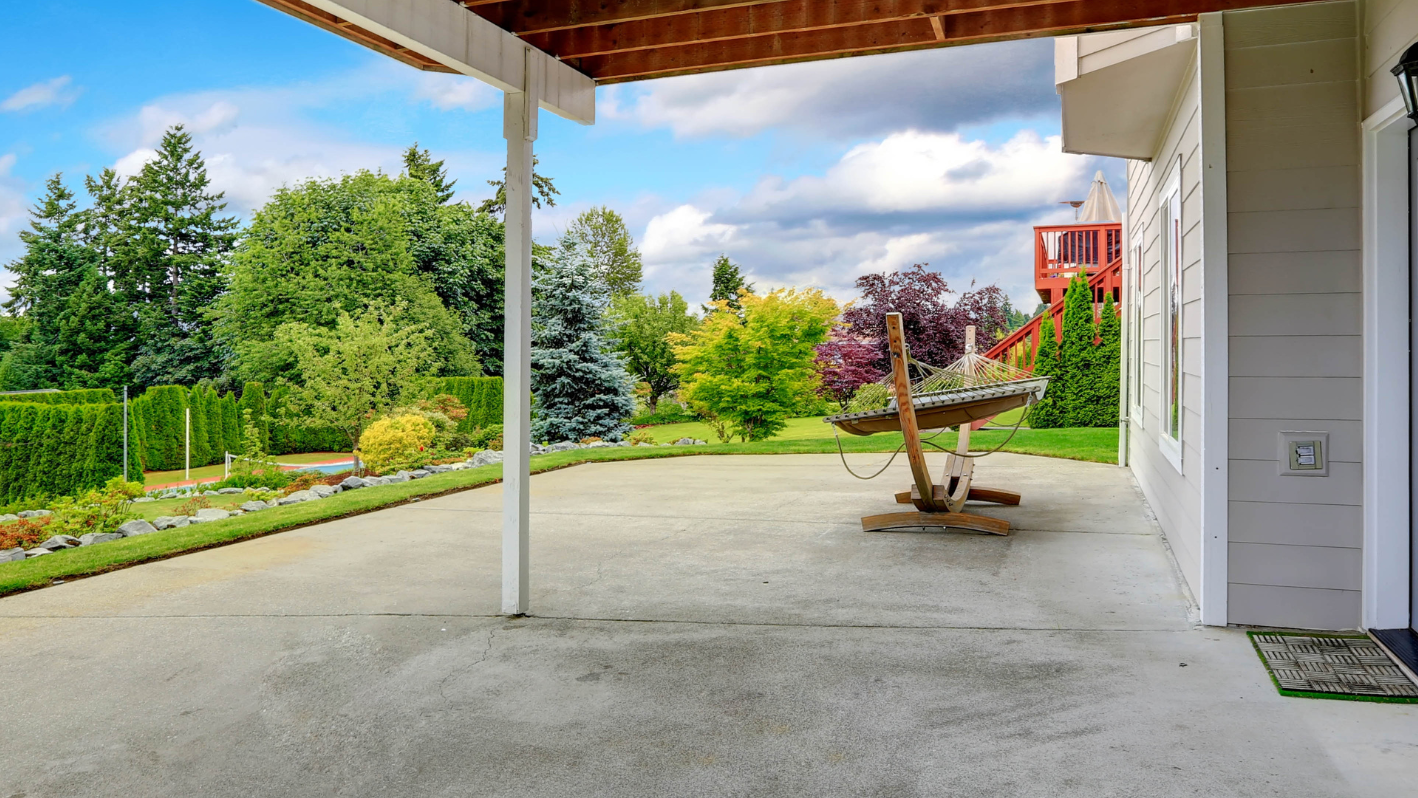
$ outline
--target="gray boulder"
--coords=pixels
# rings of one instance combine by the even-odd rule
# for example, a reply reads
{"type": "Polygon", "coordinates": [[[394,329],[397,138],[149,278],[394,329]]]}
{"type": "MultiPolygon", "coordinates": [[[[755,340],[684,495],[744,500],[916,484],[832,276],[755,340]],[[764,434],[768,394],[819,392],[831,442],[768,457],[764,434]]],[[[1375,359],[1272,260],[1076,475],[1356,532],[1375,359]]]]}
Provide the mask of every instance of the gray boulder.
{"type": "Polygon", "coordinates": [[[545,450],[548,452],[559,452],[579,449],[582,448],[579,443],[571,441],[563,441],[551,445],[545,450]]]}
{"type": "Polygon", "coordinates": [[[693,445],[708,445],[708,442],[703,440],[695,440],[693,445]]]}
{"type": "Polygon", "coordinates": [[[125,537],[147,534],[158,531],[154,525],[145,520],[139,519],[124,523],[116,531],[125,537]]]}
{"type": "Polygon", "coordinates": [[[406,472],[399,472],[399,473],[391,476],[383,477],[385,484],[401,483],[410,481],[410,478],[406,472]]]}
{"type": "Polygon", "coordinates": [[[32,518],[48,516],[52,514],[52,511],[40,509],[42,510],[25,510],[18,513],[18,518],[32,518]]]}
{"type": "Polygon", "coordinates": [[[300,490],[293,493],[278,500],[278,505],[283,506],[314,500],[321,498],[310,490],[300,490]]]}
{"type": "Polygon", "coordinates": [[[207,490],[203,491],[201,495],[206,496],[216,496],[221,495],[217,491],[213,490],[207,490]]]}
{"type": "Polygon", "coordinates": [[[313,494],[320,498],[327,498],[343,491],[343,487],[318,484],[313,486],[309,489],[313,494]]]}
{"type": "Polygon", "coordinates": [[[22,560],[26,558],[26,551],[22,548],[17,547],[6,550],[0,550],[0,563],[22,560]]]}
{"type": "Polygon", "coordinates": [[[145,496],[133,499],[133,503],[141,503],[152,502],[156,500],[155,498],[148,496],[145,496]]]}
{"type": "Polygon", "coordinates": [[[53,536],[38,545],[39,547],[51,551],[76,547],[82,544],[79,539],[69,535],[60,534],[53,536]]]}
{"type": "Polygon", "coordinates": [[[240,505],[240,509],[244,512],[257,512],[271,507],[266,502],[258,500],[250,500],[240,505]]]}
{"type": "Polygon", "coordinates": [[[688,437],[684,437],[674,442],[674,445],[680,446],[693,445],[697,442],[693,439],[688,437]]]}
{"type": "Polygon", "coordinates": [[[13,514],[0,514],[0,523],[5,523],[17,521],[19,520],[20,516],[13,514]]]}
{"type": "Polygon", "coordinates": [[[379,486],[387,484],[387,480],[383,477],[375,476],[368,476],[363,478],[366,487],[379,486]]]}
{"type": "Polygon", "coordinates": [[[416,469],[408,473],[408,476],[412,479],[421,479],[428,476],[431,472],[425,469],[416,469]]]}
{"type": "Polygon", "coordinates": [[[654,444],[643,442],[635,443],[635,447],[639,448],[640,447],[653,447],[654,444]]]}
{"type": "Polygon", "coordinates": [[[471,467],[468,462],[464,462],[460,463],[456,463],[447,467],[451,471],[458,471],[465,470],[470,467],[471,467]]]}
{"type": "Polygon", "coordinates": [[[224,520],[231,517],[231,513],[225,509],[215,508],[204,508],[198,510],[196,514],[191,518],[191,523],[204,523],[214,521],[224,520]]]}
{"type": "Polygon", "coordinates": [[[476,453],[469,462],[474,467],[479,467],[499,463],[503,461],[504,457],[503,453],[499,451],[489,450],[484,450],[476,453]]]}
{"type": "Polygon", "coordinates": [[[452,466],[448,465],[431,465],[425,467],[424,470],[431,474],[444,473],[453,470],[452,466]]]}
{"type": "Polygon", "coordinates": [[[626,439],[615,444],[618,447],[628,447],[632,446],[631,442],[627,441],[626,439]]]}
{"type": "Polygon", "coordinates": [[[36,547],[25,551],[26,558],[34,558],[39,556],[51,554],[52,552],[48,549],[41,547],[36,547]]]}
{"type": "Polygon", "coordinates": [[[366,480],[356,476],[349,476],[339,484],[345,490],[353,490],[369,486],[366,480]]]}
{"type": "Polygon", "coordinates": [[[80,546],[86,546],[121,539],[124,535],[116,533],[89,533],[79,536],[80,546]]]}
{"type": "Polygon", "coordinates": [[[227,487],[216,490],[219,495],[234,495],[244,493],[244,488],[227,487]]]}
{"type": "Polygon", "coordinates": [[[153,521],[154,527],[158,530],[163,530],[171,528],[185,527],[190,521],[187,516],[160,516],[153,521]]]}

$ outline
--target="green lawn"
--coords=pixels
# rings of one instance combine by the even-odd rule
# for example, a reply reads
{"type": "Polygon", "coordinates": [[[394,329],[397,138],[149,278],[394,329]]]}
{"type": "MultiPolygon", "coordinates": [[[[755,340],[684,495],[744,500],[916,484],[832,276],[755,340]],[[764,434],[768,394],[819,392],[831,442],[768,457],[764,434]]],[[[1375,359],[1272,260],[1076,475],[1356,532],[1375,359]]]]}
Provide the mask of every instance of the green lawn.
{"type": "MultiPolygon", "coordinates": [[[[314,452],[273,456],[269,459],[282,463],[304,464],[337,460],[351,457],[351,453],[325,452],[314,452]]],[[[169,484],[188,480],[183,469],[168,471],[155,471],[145,472],[145,481],[148,486],[169,484]]],[[[198,480],[224,477],[224,467],[221,463],[192,469],[190,479],[198,480]]]]}
{"type": "MultiPolygon", "coordinates": [[[[0,595],[46,586],[57,580],[93,574],[399,504],[420,498],[475,488],[501,480],[501,465],[433,475],[420,480],[342,493],[327,499],[270,509],[222,521],[169,530],[61,552],[29,560],[0,564],[0,595]]],[[[533,457],[532,472],[537,473],[589,462],[723,454],[835,453],[837,449],[829,426],[816,419],[793,420],[783,436],[767,441],[690,447],[648,447],[577,450],[533,457]]],[[[1004,449],[1007,451],[1100,462],[1116,462],[1117,428],[1020,430],[1004,449]]],[[[899,432],[866,437],[842,436],[842,447],[849,453],[889,453],[902,445],[899,432]]],[[[186,500],[173,499],[139,504],[134,507],[145,519],[171,514],[186,500]]],[[[973,449],[994,448],[1009,434],[1005,431],[982,430],[972,436],[973,449]]],[[[653,428],[666,441],[693,434],[694,423],[653,428]]],[[[208,497],[214,506],[228,508],[243,501],[244,497],[208,497]]],[[[953,448],[956,435],[947,432],[934,440],[942,447],[953,448]]]]}

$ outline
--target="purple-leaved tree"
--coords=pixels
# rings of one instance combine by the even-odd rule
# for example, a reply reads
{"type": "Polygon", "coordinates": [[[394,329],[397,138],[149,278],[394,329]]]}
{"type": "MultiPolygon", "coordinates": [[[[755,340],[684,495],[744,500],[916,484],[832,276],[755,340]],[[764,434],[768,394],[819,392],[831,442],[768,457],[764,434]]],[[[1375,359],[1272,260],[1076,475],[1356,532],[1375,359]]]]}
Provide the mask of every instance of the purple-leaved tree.
{"type": "Polygon", "coordinates": [[[852,396],[861,385],[877,381],[884,375],[877,365],[878,349],[876,342],[863,340],[855,336],[846,325],[838,324],[831,333],[829,340],[816,347],[815,367],[819,378],[817,393],[822,399],[838,403],[844,412],[852,396]]]}
{"type": "Polygon", "coordinates": [[[901,312],[905,337],[915,359],[936,366],[948,365],[964,353],[965,327],[973,324],[977,329],[976,339],[981,353],[993,343],[996,331],[1007,330],[1007,296],[995,285],[964,291],[954,303],[947,301],[952,292],[940,273],[927,270],[926,264],[916,264],[909,268],[887,274],[870,274],[859,277],[855,283],[862,295],[842,316],[858,339],[874,342],[874,367],[884,374],[890,367],[885,317],[890,312],[901,312]]]}

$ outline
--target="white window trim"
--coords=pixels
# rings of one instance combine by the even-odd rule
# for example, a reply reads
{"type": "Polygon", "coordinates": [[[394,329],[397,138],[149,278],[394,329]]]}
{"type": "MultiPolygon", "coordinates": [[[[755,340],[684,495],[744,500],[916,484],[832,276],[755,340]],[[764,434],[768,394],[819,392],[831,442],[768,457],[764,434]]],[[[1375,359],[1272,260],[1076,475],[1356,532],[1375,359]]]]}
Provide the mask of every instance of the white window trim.
{"type": "Polygon", "coordinates": [[[1131,371],[1128,378],[1133,389],[1130,399],[1132,410],[1131,416],[1136,416],[1138,428],[1143,426],[1145,411],[1145,306],[1146,296],[1145,273],[1145,237],[1141,231],[1133,236],[1129,251],[1129,257],[1132,261],[1129,307],[1129,321],[1134,327],[1130,344],[1131,371]]]}
{"type": "Polygon", "coordinates": [[[1179,363],[1173,364],[1168,333],[1172,324],[1169,294],[1174,273],[1178,282],[1177,290],[1180,295],[1182,277],[1179,265],[1169,262],[1169,251],[1174,244],[1168,230],[1170,206],[1173,197],[1177,199],[1178,227],[1182,229],[1184,221],[1181,217],[1182,206],[1180,192],[1182,161],[1179,154],[1160,194],[1158,203],[1159,241],[1160,349],[1159,422],[1158,443],[1160,451],[1179,474],[1183,472],[1182,427],[1185,411],[1181,386],[1176,386],[1178,425],[1178,436],[1174,438],[1170,433],[1170,416],[1168,400],[1173,387],[1170,383],[1171,373],[1175,364],[1179,380],[1182,374],[1180,362],[1184,362],[1179,322],[1179,338],[1176,359],[1179,363]]]}

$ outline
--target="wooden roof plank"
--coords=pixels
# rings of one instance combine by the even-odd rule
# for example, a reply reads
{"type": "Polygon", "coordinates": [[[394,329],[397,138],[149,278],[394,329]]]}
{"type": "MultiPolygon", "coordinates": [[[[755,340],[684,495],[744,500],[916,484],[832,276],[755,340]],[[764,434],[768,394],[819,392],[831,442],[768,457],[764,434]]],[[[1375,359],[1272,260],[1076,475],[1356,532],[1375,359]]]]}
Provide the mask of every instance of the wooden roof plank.
{"type": "Polygon", "coordinates": [[[792,31],[676,46],[603,54],[576,59],[582,69],[601,84],[733,68],[992,41],[1057,35],[1142,25],[1176,24],[1193,21],[1200,12],[1274,5],[1276,0],[1071,0],[1060,3],[1000,8],[941,16],[942,39],[925,17],[806,31],[792,31]]]}
{"type": "Polygon", "coordinates": [[[707,11],[701,13],[524,35],[524,40],[565,59],[652,48],[714,42],[775,33],[809,31],[901,20],[1066,2],[1074,0],[787,0],[780,2],[707,11]]]}

